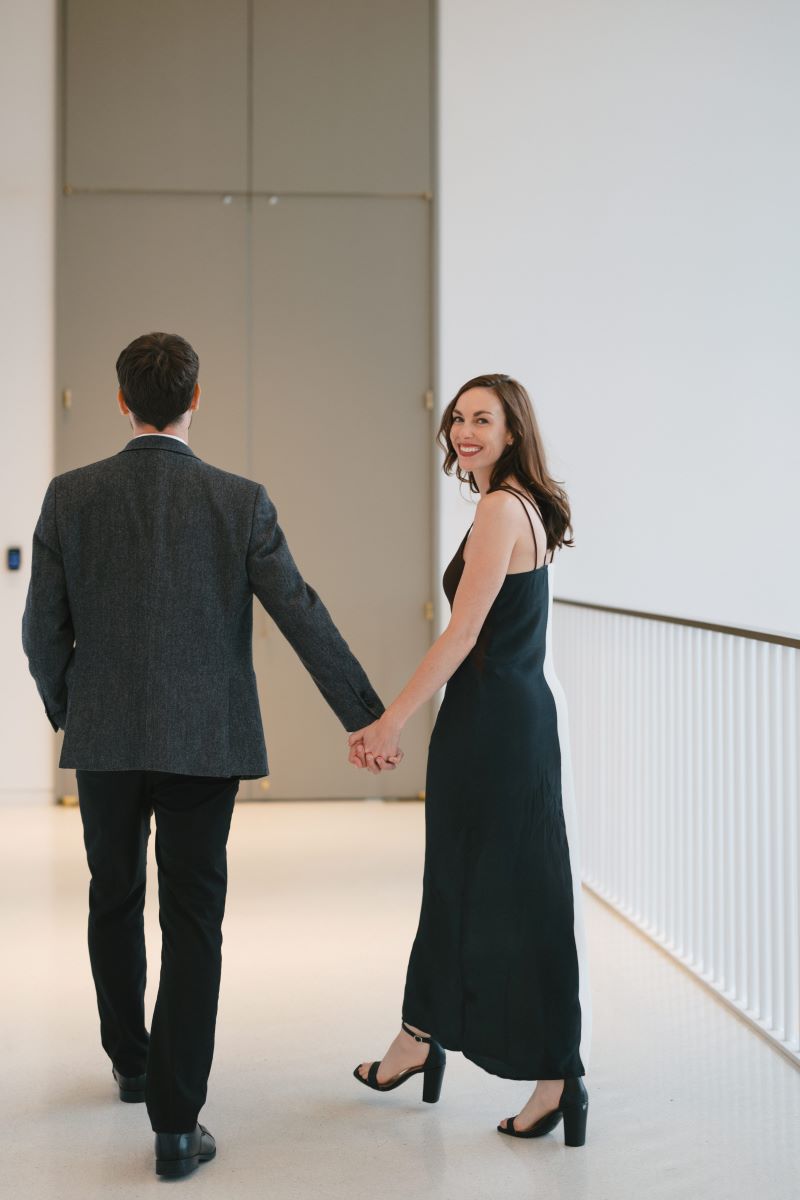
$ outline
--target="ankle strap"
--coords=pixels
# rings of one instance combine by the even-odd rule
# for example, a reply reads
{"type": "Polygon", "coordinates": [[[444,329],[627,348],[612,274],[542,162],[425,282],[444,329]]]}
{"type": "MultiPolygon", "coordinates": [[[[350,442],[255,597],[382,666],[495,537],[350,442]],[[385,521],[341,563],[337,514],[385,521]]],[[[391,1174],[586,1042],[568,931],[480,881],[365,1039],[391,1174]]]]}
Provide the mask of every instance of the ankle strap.
{"type": "Polygon", "coordinates": [[[431,1043],[431,1036],[425,1037],[417,1034],[406,1024],[404,1020],[401,1020],[401,1024],[404,1031],[414,1038],[417,1042],[426,1043],[431,1043]]]}

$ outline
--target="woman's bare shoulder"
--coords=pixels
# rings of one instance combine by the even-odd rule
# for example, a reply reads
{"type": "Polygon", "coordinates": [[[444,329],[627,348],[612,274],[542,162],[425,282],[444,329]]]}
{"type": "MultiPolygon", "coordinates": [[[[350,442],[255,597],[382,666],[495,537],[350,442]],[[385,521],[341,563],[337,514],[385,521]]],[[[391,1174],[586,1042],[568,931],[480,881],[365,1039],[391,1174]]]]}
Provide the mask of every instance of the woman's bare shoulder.
{"type": "Polygon", "coordinates": [[[508,493],[498,490],[484,495],[477,504],[471,536],[477,533],[479,537],[486,536],[490,538],[499,532],[515,529],[520,518],[524,521],[524,515],[521,509],[520,502],[508,493]]]}
{"type": "Polygon", "coordinates": [[[520,509],[520,502],[510,492],[500,489],[485,494],[477,504],[476,516],[482,511],[484,515],[510,513],[520,509]]]}
{"type": "Polygon", "coordinates": [[[527,512],[534,521],[541,525],[541,518],[534,501],[527,493],[520,495],[521,489],[516,493],[500,488],[488,493],[482,498],[477,507],[476,518],[481,509],[485,506],[484,515],[490,515],[496,519],[506,519],[506,515],[515,522],[522,521],[526,528],[525,513],[527,512]]]}

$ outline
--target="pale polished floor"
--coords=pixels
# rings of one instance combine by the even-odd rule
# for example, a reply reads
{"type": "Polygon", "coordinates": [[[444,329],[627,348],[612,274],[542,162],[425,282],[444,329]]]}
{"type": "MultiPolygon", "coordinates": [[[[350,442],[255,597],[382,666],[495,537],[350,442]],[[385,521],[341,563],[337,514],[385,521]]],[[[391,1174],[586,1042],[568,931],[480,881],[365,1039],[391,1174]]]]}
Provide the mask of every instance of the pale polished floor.
{"type": "MultiPolygon", "coordinates": [[[[531,1088],[489,1076],[454,1052],[449,1055],[441,1102],[423,1106],[419,1079],[385,1095],[372,1094],[350,1077],[356,1062],[380,1055],[397,1028],[406,959],[417,923],[423,846],[423,805],[355,803],[238,805],[229,844],[230,880],[215,1061],[203,1120],[218,1139],[218,1157],[180,1184],[197,1195],[284,1200],[439,1197],[455,1200],[579,1200],[795,1198],[800,1194],[800,1073],[657,949],[588,893],[586,898],[594,1021],[591,1059],[586,1078],[590,1099],[587,1145],[566,1149],[561,1129],[539,1140],[516,1141],[495,1132],[497,1120],[518,1110],[531,1088]]],[[[78,811],[18,805],[0,809],[0,877],[4,959],[0,1195],[12,1198],[139,1198],[163,1184],[152,1173],[152,1138],[143,1105],[120,1104],[100,1042],[85,940],[87,878],[78,811]]],[[[159,957],[154,887],[148,903],[151,1005],[159,957]]]]}

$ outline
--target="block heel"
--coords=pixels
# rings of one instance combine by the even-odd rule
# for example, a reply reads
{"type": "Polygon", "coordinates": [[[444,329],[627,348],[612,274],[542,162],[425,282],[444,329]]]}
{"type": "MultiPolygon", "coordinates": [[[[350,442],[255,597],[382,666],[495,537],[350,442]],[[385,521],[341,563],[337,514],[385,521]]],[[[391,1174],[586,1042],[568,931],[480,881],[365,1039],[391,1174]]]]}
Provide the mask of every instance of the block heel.
{"type": "Polygon", "coordinates": [[[432,1042],[423,1072],[423,1086],[422,1101],[428,1103],[437,1103],[440,1097],[446,1062],[446,1056],[442,1047],[436,1042],[432,1042]]]}
{"type": "Polygon", "coordinates": [[[200,1155],[196,1155],[189,1158],[185,1158],[177,1160],[164,1160],[156,1159],[156,1174],[160,1176],[171,1178],[176,1178],[186,1176],[195,1170],[200,1165],[200,1155]]]}
{"type": "MultiPolygon", "coordinates": [[[[588,1096],[585,1087],[581,1084],[583,1094],[577,1093],[574,1099],[567,1100],[562,1097],[561,1108],[563,1115],[565,1145],[577,1147],[585,1145],[588,1113],[588,1096]]],[[[569,1082],[582,1082],[578,1080],[569,1082]]]]}

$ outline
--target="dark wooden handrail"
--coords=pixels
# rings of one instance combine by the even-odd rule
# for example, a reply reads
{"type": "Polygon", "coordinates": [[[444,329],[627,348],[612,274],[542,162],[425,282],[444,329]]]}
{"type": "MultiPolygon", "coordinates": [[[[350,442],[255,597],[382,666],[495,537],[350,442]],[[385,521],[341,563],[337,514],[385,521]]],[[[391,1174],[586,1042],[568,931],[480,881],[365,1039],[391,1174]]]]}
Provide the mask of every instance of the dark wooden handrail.
{"type": "Polygon", "coordinates": [[[800,649],[800,638],[771,632],[725,625],[663,614],[604,605],[559,597],[554,597],[554,603],[598,611],[636,617],[648,620],[681,625],[735,636],[800,649]]]}

